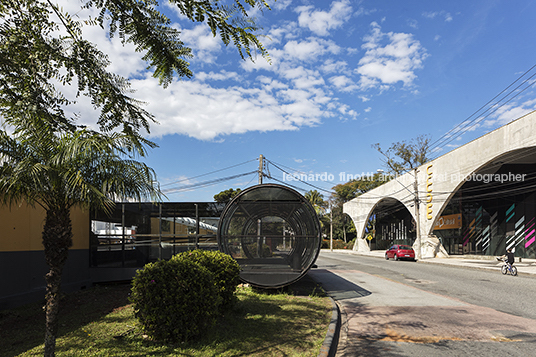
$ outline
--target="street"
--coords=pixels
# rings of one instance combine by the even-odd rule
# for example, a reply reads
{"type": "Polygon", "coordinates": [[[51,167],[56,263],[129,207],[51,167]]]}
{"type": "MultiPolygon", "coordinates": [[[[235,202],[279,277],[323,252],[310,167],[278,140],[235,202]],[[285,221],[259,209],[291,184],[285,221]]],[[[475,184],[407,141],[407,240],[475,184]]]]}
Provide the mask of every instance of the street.
{"type": "Polygon", "coordinates": [[[407,261],[395,261],[326,251],[322,251],[316,263],[318,267],[309,272],[338,303],[342,311],[343,323],[337,356],[487,356],[501,354],[513,356],[536,356],[536,308],[533,302],[536,295],[536,285],[533,277],[517,276],[504,276],[498,271],[487,271],[407,261]]]}

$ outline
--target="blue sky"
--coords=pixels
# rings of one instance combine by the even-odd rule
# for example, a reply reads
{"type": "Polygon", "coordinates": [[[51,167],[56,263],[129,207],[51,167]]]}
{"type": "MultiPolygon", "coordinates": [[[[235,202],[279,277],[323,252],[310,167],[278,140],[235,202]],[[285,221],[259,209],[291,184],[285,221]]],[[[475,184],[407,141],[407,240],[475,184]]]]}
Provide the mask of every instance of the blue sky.
{"type": "MultiPolygon", "coordinates": [[[[225,46],[202,24],[190,23],[166,6],[165,11],[177,28],[181,29],[183,42],[193,48],[194,58],[190,61],[193,79],[177,80],[164,90],[145,70],[146,66],[130,46],[122,46],[117,39],[108,40],[99,28],[86,28],[84,33],[111,57],[110,70],[130,79],[137,98],[146,102],[146,108],[160,124],[152,126],[148,137],[160,146],[150,151],[146,161],[156,172],[169,201],[211,201],[214,194],[228,188],[244,188],[258,183],[255,173],[195,189],[185,188],[256,170],[260,153],[287,172],[312,174],[319,179],[308,183],[328,191],[337,184],[346,182],[347,174],[373,173],[383,167],[380,155],[371,146],[377,142],[386,149],[391,143],[427,134],[434,142],[464,121],[536,64],[536,1],[457,0],[441,1],[321,1],[279,0],[270,2],[272,10],[252,13],[262,27],[262,41],[270,53],[272,64],[260,57],[254,62],[241,60],[235,48],[225,46]]],[[[501,106],[488,106],[489,111],[454,138],[438,145],[432,156],[438,156],[536,109],[536,94],[528,81],[524,88],[511,94],[517,96],[501,106]]],[[[81,101],[77,110],[84,122],[92,124],[96,115],[89,104],[81,101]]],[[[268,163],[268,168],[275,179],[284,180],[283,172],[268,163]]],[[[288,182],[305,190],[312,188],[301,182],[288,182]]],[[[71,12],[76,12],[76,4],[63,5],[71,12]]]]}

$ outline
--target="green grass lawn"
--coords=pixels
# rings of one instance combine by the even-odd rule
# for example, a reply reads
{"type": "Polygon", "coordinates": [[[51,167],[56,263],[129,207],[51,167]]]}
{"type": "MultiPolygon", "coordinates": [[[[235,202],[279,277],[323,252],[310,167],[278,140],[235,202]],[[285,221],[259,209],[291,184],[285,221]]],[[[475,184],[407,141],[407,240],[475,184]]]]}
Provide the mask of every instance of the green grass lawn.
{"type": "MultiPolygon", "coordinates": [[[[68,295],[63,300],[60,315],[60,328],[56,351],[56,356],[244,356],[317,356],[324,340],[331,315],[331,303],[316,284],[306,277],[285,290],[268,292],[240,286],[237,292],[238,302],[235,308],[220,319],[216,326],[210,330],[198,341],[173,345],[152,341],[145,336],[133,315],[133,310],[128,301],[130,284],[98,286],[68,295]]],[[[0,349],[2,356],[40,356],[43,352],[44,326],[44,313],[40,304],[33,304],[16,309],[0,311],[0,330],[2,334],[0,349]]]]}

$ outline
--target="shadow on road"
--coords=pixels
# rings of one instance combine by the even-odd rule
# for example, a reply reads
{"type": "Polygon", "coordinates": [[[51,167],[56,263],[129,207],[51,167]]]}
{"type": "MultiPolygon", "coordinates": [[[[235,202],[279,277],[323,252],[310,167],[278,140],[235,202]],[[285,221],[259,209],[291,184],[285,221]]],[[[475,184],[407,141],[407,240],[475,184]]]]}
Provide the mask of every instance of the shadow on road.
{"type": "Polygon", "coordinates": [[[363,297],[373,294],[371,292],[325,269],[315,269],[309,271],[308,275],[312,277],[317,282],[322,285],[323,289],[334,299],[338,301],[363,297]]]}

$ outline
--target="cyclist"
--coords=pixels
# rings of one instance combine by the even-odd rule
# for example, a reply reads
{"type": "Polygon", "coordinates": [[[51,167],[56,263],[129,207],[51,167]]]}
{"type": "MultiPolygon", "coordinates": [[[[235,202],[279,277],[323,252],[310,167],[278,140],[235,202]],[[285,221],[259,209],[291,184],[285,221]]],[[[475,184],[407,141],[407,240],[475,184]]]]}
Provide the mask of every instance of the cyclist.
{"type": "Polygon", "coordinates": [[[511,248],[509,249],[507,249],[507,253],[501,257],[502,260],[509,265],[509,269],[514,263],[514,253],[511,248]]]}

